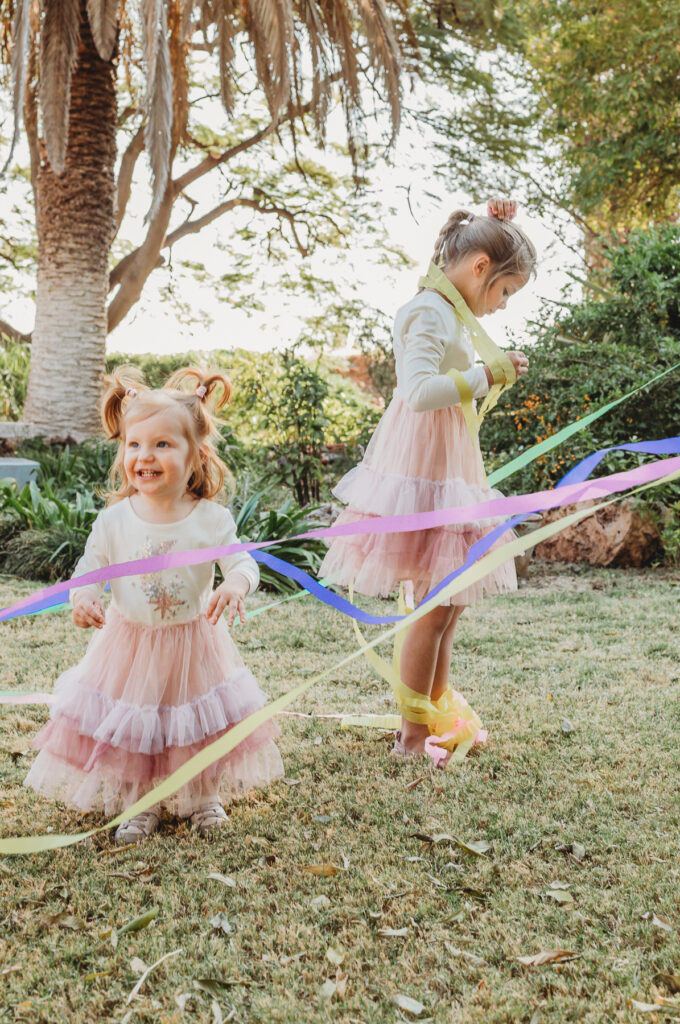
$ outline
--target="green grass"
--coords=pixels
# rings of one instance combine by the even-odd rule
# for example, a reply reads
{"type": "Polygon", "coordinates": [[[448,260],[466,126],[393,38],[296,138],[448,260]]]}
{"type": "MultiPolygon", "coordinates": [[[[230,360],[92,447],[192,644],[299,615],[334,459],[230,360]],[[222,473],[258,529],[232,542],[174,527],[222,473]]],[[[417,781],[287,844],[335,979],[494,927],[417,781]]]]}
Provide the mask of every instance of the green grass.
{"type": "MultiPolygon", "coordinates": [[[[453,676],[491,731],[488,747],[458,768],[439,773],[425,761],[395,763],[388,755],[390,740],[378,731],[342,730],[333,719],[281,718],[281,743],[288,778],[232,806],[229,827],[212,843],[171,822],[142,846],[117,852],[109,832],[61,853],[0,860],[0,1021],[91,1022],[336,1022],[344,1024],[432,1020],[435,1024],[609,1022],[680,1019],[680,1001],[657,976],[680,974],[680,816],[678,754],[680,730],[680,674],[677,573],[532,567],[529,584],[514,597],[489,601],[462,617],[453,676]],[[524,967],[516,958],[559,947],[580,955],[560,966],[524,967]],[[320,990],[339,968],[328,959],[327,950],[340,951],[347,990],[325,1003],[320,990]],[[430,842],[413,834],[488,841],[489,856],[471,857],[452,841],[430,842]],[[144,930],[122,934],[114,950],[110,931],[156,907],[156,919],[144,930]],[[178,948],[182,951],[155,968],[129,1006],[140,960],[148,965],[178,948]],[[657,994],[677,1003],[650,1015],[632,1008],[630,1000],[652,1003],[657,994]],[[546,894],[556,881],[568,887],[574,903],[560,904],[546,894]],[[341,869],[328,878],[311,875],[303,867],[326,862],[341,869]],[[392,1002],[400,994],[424,1004],[418,1017],[392,1002]],[[574,842],[586,848],[582,861],[568,852],[574,842]],[[230,877],[233,887],[207,877],[212,871],[230,877]],[[380,929],[408,929],[404,935],[382,936],[380,929]],[[481,965],[455,951],[484,958],[481,965]]],[[[260,616],[234,633],[244,657],[272,698],[355,649],[350,622],[305,597],[260,616]]],[[[0,708],[1,835],[85,829],[100,821],[50,804],[20,786],[31,761],[30,740],[47,715],[43,707],[0,708]]],[[[58,613],[3,623],[0,689],[42,690],[83,651],[88,637],[58,613]]],[[[321,713],[393,710],[386,687],[360,658],[308,694],[296,711],[321,713]]],[[[0,578],[1,605],[32,591],[29,583],[0,578]]]]}

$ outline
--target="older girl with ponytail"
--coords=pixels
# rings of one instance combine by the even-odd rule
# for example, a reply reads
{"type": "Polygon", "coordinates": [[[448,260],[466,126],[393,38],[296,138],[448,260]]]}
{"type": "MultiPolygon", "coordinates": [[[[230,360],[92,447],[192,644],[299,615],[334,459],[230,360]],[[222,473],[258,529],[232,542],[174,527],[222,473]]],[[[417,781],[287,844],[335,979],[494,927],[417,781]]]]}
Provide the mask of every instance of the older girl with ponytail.
{"type": "MultiPolygon", "coordinates": [[[[112,599],[105,612],[101,599],[104,584],[70,590],[74,623],[96,631],[82,660],[58,678],[50,720],[35,739],[40,752],[24,783],[81,811],[122,812],[204,747],[264,704],[264,695],[241,659],[228,631],[237,616],[244,621],[244,598],[258,586],[257,563],[245,552],[219,560],[224,582],[213,590],[214,566],[211,562],[111,580],[112,599]]],[[[162,389],[148,389],[136,369],[127,366],[108,380],[101,415],[108,436],[120,443],[112,469],[108,505],[96,519],[75,575],[123,562],[176,551],[233,544],[237,541],[234,519],[220,502],[229,470],[216,454],[214,413],[227,404],[232,386],[224,375],[193,369],[178,370],[162,389]]],[[[282,774],[282,762],[269,725],[257,729],[230,754],[212,765],[161,805],[171,815],[189,819],[200,834],[211,834],[228,820],[222,803],[282,774]]],[[[116,832],[118,842],[135,842],[153,833],[160,824],[161,806],[125,821],[116,832]]]]}
{"type": "MultiPolygon", "coordinates": [[[[497,200],[490,203],[488,217],[457,210],[448,219],[436,241],[432,264],[418,291],[396,314],[393,337],[397,377],[395,393],[367,448],[363,461],[340,481],[333,493],[348,506],[338,519],[338,524],[379,516],[421,513],[482,502],[500,496],[486,481],[478,439],[475,400],[485,399],[491,387],[494,396],[528,370],[528,360],[522,352],[499,352],[475,319],[503,308],[535,271],[536,251],[526,234],[510,222],[515,212],[514,202],[497,200]],[[495,366],[476,364],[471,336],[486,338],[495,366]]],[[[483,735],[478,717],[448,681],[454,633],[462,609],[485,596],[517,589],[513,563],[508,561],[485,577],[417,621],[406,633],[401,652],[398,681],[393,683],[402,720],[392,753],[401,757],[429,753],[442,766],[451,754],[458,759],[483,735]]],[[[380,533],[339,537],[333,541],[319,572],[336,583],[351,584],[361,594],[386,597],[402,583],[419,604],[438,583],[465,563],[470,548],[495,524],[492,519],[398,534],[380,533]]]]}

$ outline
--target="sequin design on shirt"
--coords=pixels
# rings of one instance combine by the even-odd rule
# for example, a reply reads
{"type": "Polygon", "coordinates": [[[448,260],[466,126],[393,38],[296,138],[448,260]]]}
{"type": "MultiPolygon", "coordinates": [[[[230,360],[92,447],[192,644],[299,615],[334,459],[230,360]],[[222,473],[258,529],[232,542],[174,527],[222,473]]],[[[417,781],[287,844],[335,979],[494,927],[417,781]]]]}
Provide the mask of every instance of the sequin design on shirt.
{"type": "MultiPolygon", "coordinates": [[[[161,573],[151,573],[139,576],[140,586],[152,608],[159,613],[162,620],[175,618],[179,609],[188,603],[180,597],[182,589],[182,580],[178,577],[164,581],[161,573]]],[[[165,554],[171,551],[176,543],[176,538],[169,539],[155,544],[148,538],[136,555],[137,558],[153,557],[165,554]]]]}

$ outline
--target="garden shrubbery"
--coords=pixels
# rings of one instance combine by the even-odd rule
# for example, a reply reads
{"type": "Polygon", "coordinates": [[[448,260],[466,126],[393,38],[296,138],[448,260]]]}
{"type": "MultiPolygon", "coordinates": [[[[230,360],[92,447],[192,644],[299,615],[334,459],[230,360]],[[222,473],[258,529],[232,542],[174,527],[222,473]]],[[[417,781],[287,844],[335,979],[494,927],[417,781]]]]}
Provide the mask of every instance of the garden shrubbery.
{"type": "MultiPolygon", "coordinates": [[[[504,464],[519,453],[680,361],[680,229],[671,224],[632,234],[625,244],[610,247],[607,277],[591,290],[592,298],[563,307],[555,321],[535,330],[533,343],[528,348],[531,360],[530,373],[512,388],[485,421],[481,438],[490,468],[504,464]]],[[[635,441],[658,439],[680,434],[680,400],[679,373],[674,373],[623,403],[562,444],[513,475],[504,487],[515,493],[553,487],[571,466],[594,450],[635,441]]],[[[680,485],[674,484],[650,491],[648,501],[656,507],[662,500],[668,511],[659,517],[667,559],[680,561],[680,485]]],[[[636,465],[639,457],[625,453],[611,453],[601,471],[612,472],[636,465]]]]}

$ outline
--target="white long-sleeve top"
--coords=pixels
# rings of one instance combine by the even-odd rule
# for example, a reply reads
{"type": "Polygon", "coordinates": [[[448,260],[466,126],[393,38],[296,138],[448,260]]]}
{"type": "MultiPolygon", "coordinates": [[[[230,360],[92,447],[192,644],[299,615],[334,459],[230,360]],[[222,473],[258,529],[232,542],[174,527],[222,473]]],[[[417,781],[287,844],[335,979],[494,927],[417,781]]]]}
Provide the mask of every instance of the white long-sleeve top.
{"type": "Polygon", "coordinates": [[[458,388],[446,371],[452,369],[460,371],[470,387],[475,398],[482,398],[487,394],[489,385],[483,365],[474,365],[476,354],[467,331],[451,305],[436,292],[427,290],[419,293],[396,312],[393,336],[398,392],[414,412],[422,412],[460,404],[461,399],[458,388]]]}
{"type": "MultiPolygon", "coordinates": [[[[102,510],[96,518],[84,552],[75,569],[74,576],[111,565],[175,551],[229,545],[238,542],[234,520],[229,510],[213,501],[200,499],[186,517],[178,521],[164,524],[147,522],[138,516],[128,497],[102,510]]],[[[143,575],[123,577],[111,580],[112,602],[126,619],[148,625],[166,625],[184,622],[205,611],[214,584],[214,562],[207,562],[143,575]]],[[[225,580],[238,575],[247,579],[251,593],[259,583],[258,565],[247,552],[239,552],[218,561],[225,580]]],[[[78,591],[87,591],[99,597],[106,586],[102,583],[70,590],[70,599],[78,591]]]]}

